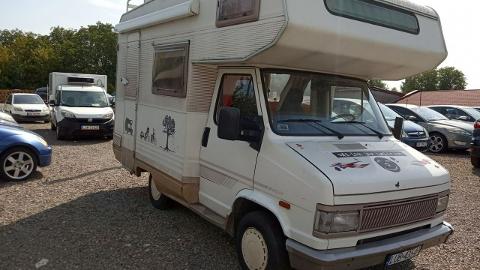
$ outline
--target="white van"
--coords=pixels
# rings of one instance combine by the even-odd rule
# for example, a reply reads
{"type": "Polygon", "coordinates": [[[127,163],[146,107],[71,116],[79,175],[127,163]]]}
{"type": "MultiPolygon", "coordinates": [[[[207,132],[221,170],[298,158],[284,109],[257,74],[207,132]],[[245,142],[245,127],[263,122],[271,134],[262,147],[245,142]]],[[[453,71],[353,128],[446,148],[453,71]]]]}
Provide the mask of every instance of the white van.
{"type": "MultiPolygon", "coordinates": [[[[191,209],[234,236],[242,269],[353,269],[379,264],[392,265],[416,256],[421,250],[446,242],[454,229],[443,220],[449,199],[450,179],[448,171],[435,161],[403,144],[392,135],[366,83],[370,79],[398,80],[436,67],[447,55],[439,17],[434,10],[405,1],[381,0],[306,0],[302,1],[290,0],[152,0],[123,15],[115,30],[119,32],[116,117],[113,145],[115,156],[133,174],[150,173],[150,198],[155,208],[166,209],[175,201],[191,209]],[[356,100],[359,110],[344,110],[333,102],[339,99],[356,100]]],[[[398,136],[401,125],[400,119],[395,130],[398,136]]]]}
{"type": "Polygon", "coordinates": [[[62,139],[75,136],[103,136],[109,138],[113,138],[114,113],[106,94],[107,76],[103,75],[59,73],[55,72],[50,74],[49,92],[51,111],[51,129],[56,131],[57,139],[62,139]]]}

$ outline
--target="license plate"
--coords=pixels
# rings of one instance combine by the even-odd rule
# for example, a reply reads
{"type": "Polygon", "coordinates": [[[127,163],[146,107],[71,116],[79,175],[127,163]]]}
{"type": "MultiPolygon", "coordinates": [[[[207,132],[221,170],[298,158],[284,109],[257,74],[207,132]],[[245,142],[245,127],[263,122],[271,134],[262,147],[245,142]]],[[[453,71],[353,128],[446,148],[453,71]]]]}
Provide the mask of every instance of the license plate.
{"type": "Polygon", "coordinates": [[[417,145],[417,147],[427,147],[428,145],[428,143],[426,142],[418,142],[417,145]]]}
{"type": "Polygon", "coordinates": [[[29,112],[28,111],[27,116],[38,116],[41,114],[39,113],[33,112],[29,112]]]}
{"type": "Polygon", "coordinates": [[[96,126],[81,126],[81,129],[84,130],[99,130],[100,128],[98,125],[96,126]]]}
{"type": "Polygon", "coordinates": [[[418,246],[418,247],[395,254],[388,256],[386,262],[386,266],[391,266],[411,259],[417,256],[420,252],[422,248],[422,246],[418,246]]]}

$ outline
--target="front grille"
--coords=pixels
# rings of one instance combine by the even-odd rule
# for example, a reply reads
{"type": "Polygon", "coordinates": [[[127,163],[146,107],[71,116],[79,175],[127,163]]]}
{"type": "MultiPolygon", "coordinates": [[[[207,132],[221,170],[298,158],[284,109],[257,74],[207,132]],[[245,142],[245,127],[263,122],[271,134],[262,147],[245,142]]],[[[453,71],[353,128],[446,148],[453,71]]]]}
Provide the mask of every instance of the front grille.
{"type": "Polygon", "coordinates": [[[410,132],[406,134],[411,138],[426,138],[426,133],[422,131],[423,132],[410,132]]]}
{"type": "Polygon", "coordinates": [[[41,112],[41,110],[24,110],[27,112],[41,112]]]}
{"type": "Polygon", "coordinates": [[[413,223],[432,218],[435,217],[438,198],[436,197],[429,197],[431,198],[418,199],[418,200],[395,203],[386,205],[366,207],[362,211],[362,215],[360,227],[360,232],[365,232],[389,228],[413,223]]]}
{"type": "Polygon", "coordinates": [[[102,124],[107,122],[111,120],[109,119],[95,119],[81,118],[77,118],[73,120],[75,121],[82,124],[102,124]]]}

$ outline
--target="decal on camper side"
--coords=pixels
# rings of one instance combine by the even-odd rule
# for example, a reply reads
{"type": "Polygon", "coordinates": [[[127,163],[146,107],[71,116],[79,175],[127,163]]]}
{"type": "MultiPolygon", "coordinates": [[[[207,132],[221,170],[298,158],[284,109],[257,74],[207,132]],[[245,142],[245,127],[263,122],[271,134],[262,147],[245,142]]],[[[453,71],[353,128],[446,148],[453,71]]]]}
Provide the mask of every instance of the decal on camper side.
{"type": "Polygon", "coordinates": [[[150,127],[148,127],[147,126],[146,131],[141,131],[140,134],[140,138],[146,142],[153,143],[151,144],[157,145],[156,132],[155,128],[154,127],[151,131],[150,127]]]}
{"type": "Polygon", "coordinates": [[[132,120],[127,117],[125,120],[124,130],[125,134],[128,134],[133,136],[133,120],[132,120]]]}
{"type": "Polygon", "coordinates": [[[166,134],[166,140],[165,147],[163,147],[164,150],[168,152],[175,152],[174,150],[169,147],[169,140],[170,136],[174,136],[176,132],[175,123],[175,119],[169,115],[166,115],[162,123],[164,129],[163,132],[164,133],[166,134]]]}

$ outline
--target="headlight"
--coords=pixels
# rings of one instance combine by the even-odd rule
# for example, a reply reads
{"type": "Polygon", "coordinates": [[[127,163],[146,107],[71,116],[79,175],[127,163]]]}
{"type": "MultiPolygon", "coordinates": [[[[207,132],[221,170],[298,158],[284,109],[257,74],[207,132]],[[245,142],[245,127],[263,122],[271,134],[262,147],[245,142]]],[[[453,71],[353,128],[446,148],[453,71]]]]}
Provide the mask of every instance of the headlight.
{"type": "Polygon", "coordinates": [[[61,113],[62,116],[66,118],[76,118],[74,114],[71,112],[64,110],[62,110],[61,113]]]}
{"type": "Polygon", "coordinates": [[[15,106],[12,108],[16,111],[23,111],[23,109],[19,107],[15,107],[15,106]]]}
{"type": "Polygon", "coordinates": [[[38,137],[39,142],[46,147],[48,147],[48,143],[41,137],[38,137]]]}
{"type": "Polygon", "coordinates": [[[360,213],[359,211],[343,212],[328,212],[317,210],[314,228],[315,232],[323,234],[335,233],[356,231],[359,225],[360,213]]]}
{"type": "Polygon", "coordinates": [[[109,119],[113,118],[114,113],[113,115],[113,113],[109,113],[104,115],[104,119],[109,119]]]}
{"type": "Polygon", "coordinates": [[[439,198],[438,202],[437,203],[436,213],[439,213],[445,211],[447,209],[449,198],[448,194],[447,196],[446,196],[439,198]]]}

